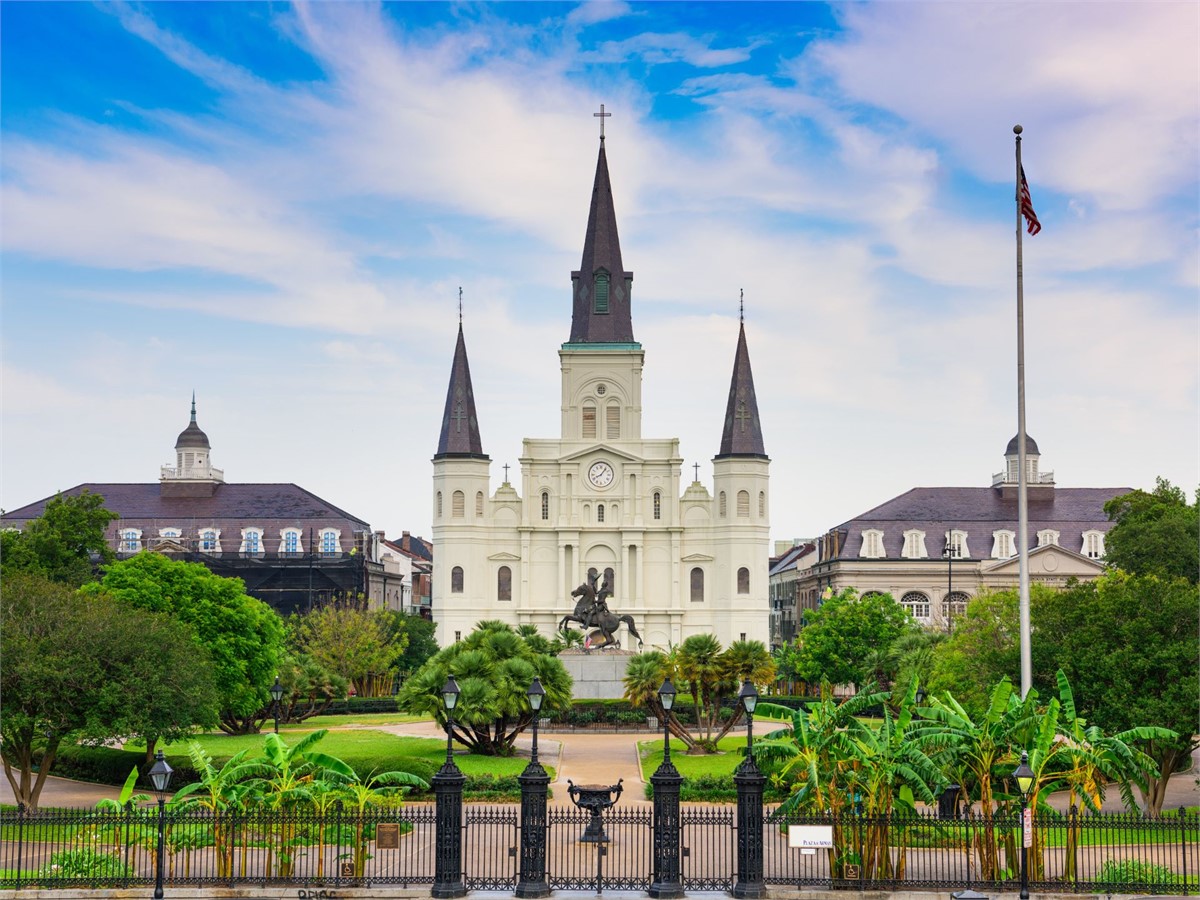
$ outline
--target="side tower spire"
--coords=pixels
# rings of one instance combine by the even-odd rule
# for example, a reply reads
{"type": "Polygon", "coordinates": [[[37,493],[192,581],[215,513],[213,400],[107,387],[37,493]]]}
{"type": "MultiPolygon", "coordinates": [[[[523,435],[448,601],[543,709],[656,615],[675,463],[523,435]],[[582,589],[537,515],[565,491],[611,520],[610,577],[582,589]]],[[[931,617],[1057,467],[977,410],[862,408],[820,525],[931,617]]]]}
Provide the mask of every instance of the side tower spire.
{"type": "Polygon", "coordinates": [[[603,133],[602,133],[580,270],[572,272],[573,294],[573,311],[570,343],[634,343],[631,317],[630,296],[633,273],[624,270],[622,261],[603,133]]]}
{"type": "Polygon", "coordinates": [[[438,446],[434,459],[459,458],[489,459],[482,448],[462,323],[460,306],[460,317],[458,333],[438,446]]]}
{"type": "Polygon", "coordinates": [[[746,457],[766,458],[759,414],[745,332],[743,307],[740,317],[739,333],[719,455],[715,458],[746,457]]]}

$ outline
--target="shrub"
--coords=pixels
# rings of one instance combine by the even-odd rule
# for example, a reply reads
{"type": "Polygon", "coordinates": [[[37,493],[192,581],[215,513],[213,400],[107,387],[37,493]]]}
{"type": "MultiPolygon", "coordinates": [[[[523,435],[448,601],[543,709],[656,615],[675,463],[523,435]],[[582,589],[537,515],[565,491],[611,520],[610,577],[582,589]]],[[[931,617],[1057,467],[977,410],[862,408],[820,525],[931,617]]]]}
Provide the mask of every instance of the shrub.
{"type": "Polygon", "coordinates": [[[1117,860],[1109,859],[1103,863],[1096,879],[1101,884],[1109,883],[1119,885],[1139,885],[1172,884],[1180,881],[1180,877],[1164,866],[1137,859],[1127,859],[1117,860]]]}
{"type": "Polygon", "coordinates": [[[52,855],[49,864],[40,871],[40,877],[59,879],[82,879],[112,881],[123,879],[131,875],[130,867],[124,863],[116,855],[98,852],[90,847],[63,851],[52,855]]]}
{"type": "MultiPolygon", "coordinates": [[[[148,769],[144,764],[144,753],[140,751],[81,745],[66,745],[61,747],[54,761],[53,774],[60,776],[95,783],[115,785],[123,784],[131,769],[137,767],[141,775],[138,783],[140,788],[150,790],[152,786],[146,773],[148,769]]],[[[173,770],[172,785],[180,786],[199,779],[187,755],[171,755],[166,758],[173,770]]]]}

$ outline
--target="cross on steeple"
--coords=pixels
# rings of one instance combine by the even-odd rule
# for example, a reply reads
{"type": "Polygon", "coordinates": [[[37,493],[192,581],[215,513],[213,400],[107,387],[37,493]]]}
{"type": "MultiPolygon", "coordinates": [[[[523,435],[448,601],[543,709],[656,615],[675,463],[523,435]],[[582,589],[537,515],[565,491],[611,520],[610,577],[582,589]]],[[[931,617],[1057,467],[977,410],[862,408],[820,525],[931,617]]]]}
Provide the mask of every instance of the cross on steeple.
{"type": "Polygon", "coordinates": [[[698,482],[698,477],[699,463],[694,463],[694,481],[698,482]]]}
{"type": "Polygon", "coordinates": [[[603,103],[600,106],[600,111],[597,113],[593,113],[593,116],[601,119],[600,126],[600,138],[603,143],[605,138],[604,129],[604,119],[611,116],[613,114],[605,112],[605,107],[603,103]]]}
{"type": "Polygon", "coordinates": [[[751,420],[751,416],[747,411],[745,401],[739,401],[738,408],[735,418],[737,419],[741,426],[741,430],[744,434],[747,422],[751,420]]]}
{"type": "Polygon", "coordinates": [[[504,483],[508,484],[508,471],[510,467],[509,464],[504,464],[503,468],[504,470],[504,483]]]}
{"type": "Polygon", "coordinates": [[[461,432],[461,426],[463,421],[467,418],[463,411],[461,401],[457,401],[455,407],[455,411],[451,418],[456,424],[456,431],[461,432]]]}

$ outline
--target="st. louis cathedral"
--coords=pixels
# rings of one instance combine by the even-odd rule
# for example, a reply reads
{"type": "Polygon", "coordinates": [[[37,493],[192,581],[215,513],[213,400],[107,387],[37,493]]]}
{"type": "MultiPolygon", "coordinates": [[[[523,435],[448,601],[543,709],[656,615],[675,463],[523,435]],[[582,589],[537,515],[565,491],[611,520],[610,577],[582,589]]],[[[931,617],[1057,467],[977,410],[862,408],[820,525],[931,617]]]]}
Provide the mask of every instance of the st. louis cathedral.
{"type": "MultiPolygon", "coordinates": [[[[570,593],[590,578],[611,585],[610,610],[633,616],[646,648],[668,646],[696,633],[711,632],[724,642],[768,639],[769,472],[743,323],[738,335],[721,443],[713,462],[713,492],[697,479],[681,491],[681,458],[678,438],[648,438],[642,434],[642,345],[634,339],[630,273],[623,266],[603,135],[601,140],[580,269],[572,273],[572,316],[569,340],[559,348],[562,387],[560,435],[523,440],[521,494],[507,481],[490,494],[490,459],[482,446],[464,336],[460,322],[437,451],[433,459],[433,536],[436,560],[431,607],[442,646],[467,635],[480,620],[498,619],[516,625],[532,624],[549,637],[575,605],[570,593]]],[[[627,650],[638,646],[623,626],[617,636],[627,650]]]]}

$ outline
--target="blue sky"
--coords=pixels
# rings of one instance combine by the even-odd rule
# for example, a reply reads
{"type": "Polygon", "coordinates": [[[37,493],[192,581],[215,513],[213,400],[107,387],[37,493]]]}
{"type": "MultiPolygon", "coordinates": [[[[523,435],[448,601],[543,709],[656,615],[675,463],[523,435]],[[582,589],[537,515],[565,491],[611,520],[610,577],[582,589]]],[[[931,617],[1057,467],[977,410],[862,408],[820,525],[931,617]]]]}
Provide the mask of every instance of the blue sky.
{"type": "Polygon", "coordinates": [[[555,437],[559,402],[558,346],[569,336],[570,273],[579,263],[597,146],[597,109],[607,106],[607,147],[626,267],[634,270],[634,332],[646,350],[643,435],[680,437],[686,483],[694,461],[710,482],[736,340],[739,291],[745,289],[747,330],[772,476],[772,537],[812,536],[917,485],[987,485],[1016,426],[1013,124],[1024,125],[1023,159],[1044,231],[1024,242],[1029,429],[1060,486],[1152,486],[1156,474],[1195,487],[1198,473],[1197,5],[1182,3],[774,3],[257,4],[2,4],[0,74],[3,377],[0,506],[11,509],[82,481],[149,482],[169,462],[194,389],[215,462],[231,481],[294,481],[383,529],[429,534],[431,470],[457,323],[459,285],[483,439],[498,487],[504,462],[517,466],[523,437],[555,437]]]}

